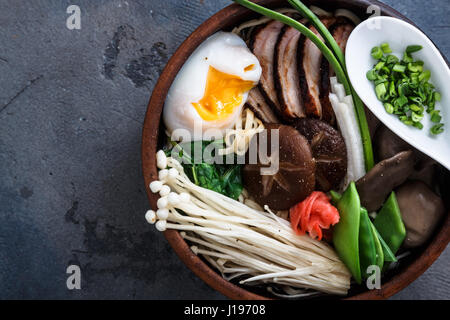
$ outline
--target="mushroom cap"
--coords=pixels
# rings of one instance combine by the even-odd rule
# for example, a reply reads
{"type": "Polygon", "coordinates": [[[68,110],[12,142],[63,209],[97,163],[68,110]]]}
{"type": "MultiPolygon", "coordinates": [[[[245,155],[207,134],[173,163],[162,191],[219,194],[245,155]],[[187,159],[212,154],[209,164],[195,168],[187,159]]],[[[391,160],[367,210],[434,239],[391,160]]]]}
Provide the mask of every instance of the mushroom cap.
{"type": "Polygon", "coordinates": [[[399,153],[403,151],[413,150],[413,147],[399,137],[384,125],[381,125],[376,131],[374,137],[374,148],[376,157],[380,161],[390,158],[399,153]]]}
{"type": "Polygon", "coordinates": [[[258,156],[257,163],[253,164],[249,162],[249,157],[247,157],[247,163],[243,169],[243,178],[244,186],[257,203],[262,206],[267,205],[272,209],[277,210],[286,210],[305,199],[314,189],[315,183],[315,162],[313,158],[310,146],[306,138],[301,135],[297,130],[290,126],[278,124],[268,124],[263,132],[253,138],[250,146],[249,151],[258,149],[258,156]],[[275,138],[278,132],[279,145],[276,149],[276,142],[275,138]],[[261,169],[270,171],[269,167],[275,168],[269,172],[262,172],[261,169]],[[264,160],[268,157],[270,159],[270,163],[264,160]],[[263,148],[265,144],[268,148],[263,148]]]}
{"type": "Polygon", "coordinates": [[[309,118],[302,118],[294,122],[294,127],[307,139],[310,144],[313,156],[316,162],[316,189],[326,192],[332,189],[338,188],[346,174],[347,170],[347,152],[345,143],[341,133],[326,122],[317,119],[309,118]]]}
{"type": "Polygon", "coordinates": [[[401,152],[390,158],[384,160],[378,163],[364,176],[355,183],[360,196],[361,204],[370,212],[377,211],[382,205],[387,197],[394,188],[402,184],[411,174],[414,168],[414,155],[412,150],[401,152]]]}
{"type": "Polygon", "coordinates": [[[436,184],[436,179],[435,174],[437,165],[436,161],[430,158],[429,157],[413,147],[399,137],[387,127],[382,124],[377,130],[374,139],[374,151],[376,158],[380,161],[390,158],[402,151],[412,150],[414,154],[414,162],[415,160],[414,170],[409,178],[412,180],[419,180],[424,182],[430,186],[436,184]]]}
{"type": "Polygon", "coordinates": [[[424,183],[420,181],[409,181],[396,190],[396,196],[406,230],[406,237],[403,243],[405,247],[412,248],[422,245],[431,235],[437,224],[445,212],[443,200],[438,196],[424,183]]]}
{"type": "Polygon", "coordinates": [[[414,153],[416,163],[415,165],[417,170],[420,170],[428,166],[435,164],[436,162],[403,140],[388,128],[382,124],[377,130],[374,137],[374,148],[376,157],[380,161],[390,158],[399,153],[403,151],[412,150],[414,153]]]}

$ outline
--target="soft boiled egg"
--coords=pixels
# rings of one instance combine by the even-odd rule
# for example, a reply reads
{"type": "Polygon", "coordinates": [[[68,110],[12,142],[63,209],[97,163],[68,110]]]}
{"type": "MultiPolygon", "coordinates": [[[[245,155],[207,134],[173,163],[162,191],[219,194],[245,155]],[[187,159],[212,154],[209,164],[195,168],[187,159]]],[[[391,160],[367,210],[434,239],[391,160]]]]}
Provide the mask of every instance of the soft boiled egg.
{"type": "Polygon", "coordinates": [[[172,84],[165,102],[163,113],[163,119],[167,129],[171,135],[176,136],[180,135],[181,140],[203,140],[205,132],[212,129],[219,135],[224,134],[225,130],[233,127],[247,99],[249,90],[258,83],[261,73],[261,67],[257,58],[248,48],[245,42],[235,34],[227,32],[217,32],[202,43],[192,54],[184,64],[172,84]]]}

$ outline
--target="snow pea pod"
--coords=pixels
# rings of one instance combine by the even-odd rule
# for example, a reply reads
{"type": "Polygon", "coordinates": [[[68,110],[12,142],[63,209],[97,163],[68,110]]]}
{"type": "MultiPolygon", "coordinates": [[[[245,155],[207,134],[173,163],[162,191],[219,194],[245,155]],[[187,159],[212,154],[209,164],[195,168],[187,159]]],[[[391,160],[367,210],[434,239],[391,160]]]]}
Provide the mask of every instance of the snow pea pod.
{"type": "MultiPolygon", "coordinates": [[[[384,257],[384,261],[387,262],[396,262],[397,260],[394,253],[391,250],[378,231],[374,226],[374,228],[375,232],[381,245],[384,257]]],[[[335,206],[341,197],[341,194],[335,191],[331,190],[330,193],[331,199],[332,197],[332,201],[335,206]]],[[[367,214],[367,210],[364,207],[361,207],[361,215],[363,215],[364,210],[367,214]]],[[[361,227],[360,228],[360,238],[362,232],[361,227]]],[[[373,225],[372,221],[370,221],[370,224],[373,225]]],[[[364,270],[363,266],[361,270],[364,270]]],[[[361,243],[361,239],[360,239],[360,243],[361,243]]]]}
{"type": "Polygon", "coordinates": [[[365,208],[361,208],[360,213],[359,241],[359,255],[361,270],[362,277],[365,278],[367,277],[367,268],[371,265],[375,265],[377,262],[377,253],[375,241],[376,235],[373,231],[372,224],[369,218],[367,210],[365,208]]]}
{"type": "Polygon", "coordinates": [[[406,235],[406,230],[401,217],[401,213],[397,202],[396,197],[394,192],[392,192],[377,215],[373,223],[375,227],[379,233],[391,250],[394,255],[397,252],[404,240],[406,235]]]}
{"type": "Polygon", "coordinates": [[[338,202],[342,196],[341,195],[341,194],[333,190],[329,190],[331,191],[329,192],[331,197],[331,200],[333,205],[337,205],[338,202]]]}
{"type": "Polygon", "coordinates": [[[387,262],[396,262],[397,260],[394,253],[391,250],[387,244],[381,236],[376,228],[374,227],[377,236],[379,240],[383,251],[384,257],[384,261],[387,262]]]}
{"type": "Polygon", "coordinates": [[[335,225],[333,232],[333,244],[340,258],[348,268],[356,282],[359,284],[361,283],[361,274],[359,254],[359,239],[360,217],[361,216],[360,209],[361,209],[359,196],[354,183],[352,181],[337,203],[337,208],[340,214],[340,219],[339,223],[335,225]]]}
{"type": "Polygon", "coordinates": [[[383,268],[384,260],[384,255],[380,240],[379,239],[376,235],[376,229],[374,225],[372,223],[371,225],[373,232],[375,245],[376,251],[376,262],[375,264],[381,269],[383,268]]]}

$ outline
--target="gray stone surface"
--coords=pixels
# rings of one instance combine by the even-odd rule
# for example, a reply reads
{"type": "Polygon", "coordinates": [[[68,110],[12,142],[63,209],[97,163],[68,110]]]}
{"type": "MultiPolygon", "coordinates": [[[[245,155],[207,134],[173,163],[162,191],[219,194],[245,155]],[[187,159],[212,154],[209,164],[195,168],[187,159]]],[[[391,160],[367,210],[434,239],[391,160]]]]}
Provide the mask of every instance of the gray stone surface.
{"type": "MultiPolygon", "coordinates": [[[[166,0],[162,1],[130,0],[77,1],[57,0],[28,1],[24,0],[0,0],[0,298],[78,298],[223,299],[222,295],[212,290],[185,267],[178,259],[164,239],[153,227],[145,223],[144,214],[148,207],[141,170],[140,156],[141,128],[149,96],[161,70],[178,45],[203,21],[231,1],[191,0],[166,0]],[[81,265],[82,274],[82,290],[69,291],[66,287],[66,267],[71,264],[81,265]],[[67,8],[72,3],[81,7],[81,30],[68,30],[65,25],[67,8]]],[[[417,23],[436,43],[446,55],[450,57],[450,9],[448,0],[390,0],[385,1],[417,23]]],[[[449,272],[450,253],[448,249],[425,274],[393,298],[402,299],[419,298],[423,299],[450,298],[449,272]]]]}

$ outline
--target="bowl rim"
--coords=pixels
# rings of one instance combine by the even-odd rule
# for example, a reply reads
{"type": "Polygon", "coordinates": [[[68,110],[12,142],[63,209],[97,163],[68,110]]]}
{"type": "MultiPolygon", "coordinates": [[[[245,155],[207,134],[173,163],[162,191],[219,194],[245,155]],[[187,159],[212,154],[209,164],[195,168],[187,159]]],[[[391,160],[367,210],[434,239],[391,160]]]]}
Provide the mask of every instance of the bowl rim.
{"type": "MultiPolygon", "coordinates": [[[[202,23],[177,49],[164,68],[153,90],[146,112],[142,132],[141,159],[146,191],[151,207],[155,209],[158,196],[150,192],[149,183],[157,179],[156,150],[162,110],[167,93],[178,71],[192,52],[210,35],[222,29],[226,26],[224,21],[228,21],[228,24],[233,25],[232,21],[242,21],[241,17],[249,14],[249,10],[237,4],[231,4],[216,13],[202,23]]],[[[350,296],[345,297],[342,299],[384,299],[389,297],[403,289],[425,272],[440,255],[450,241],[450,214],[448,214],[437,232],[424,250],[418,255],[414,261],[386,282],[382,283],[381,289],[369,290],[350,296]]],[[[226,280],[190,250],[189,246],[177,230],[166,230],[163,234],[173,249],[186,266],[211,287],[231,299],[244,300],[263,300],[271,298],[254,293],[245,289],[226,280]]],[[[398,18],[413,24],[414,23],[394,9],[376,0],[339,0],[341,6],[356,6],[361,9],[366,8],[370,5],[378,5],[381,9],[381,14],[398,18]]],[[[280,7],[281,0],[257,0],[256,3],[261,3],[269,7],[280,7]]],[[[304,1],[318,5],[325,5],[330,1],[322,0],[304,1]]]]}

